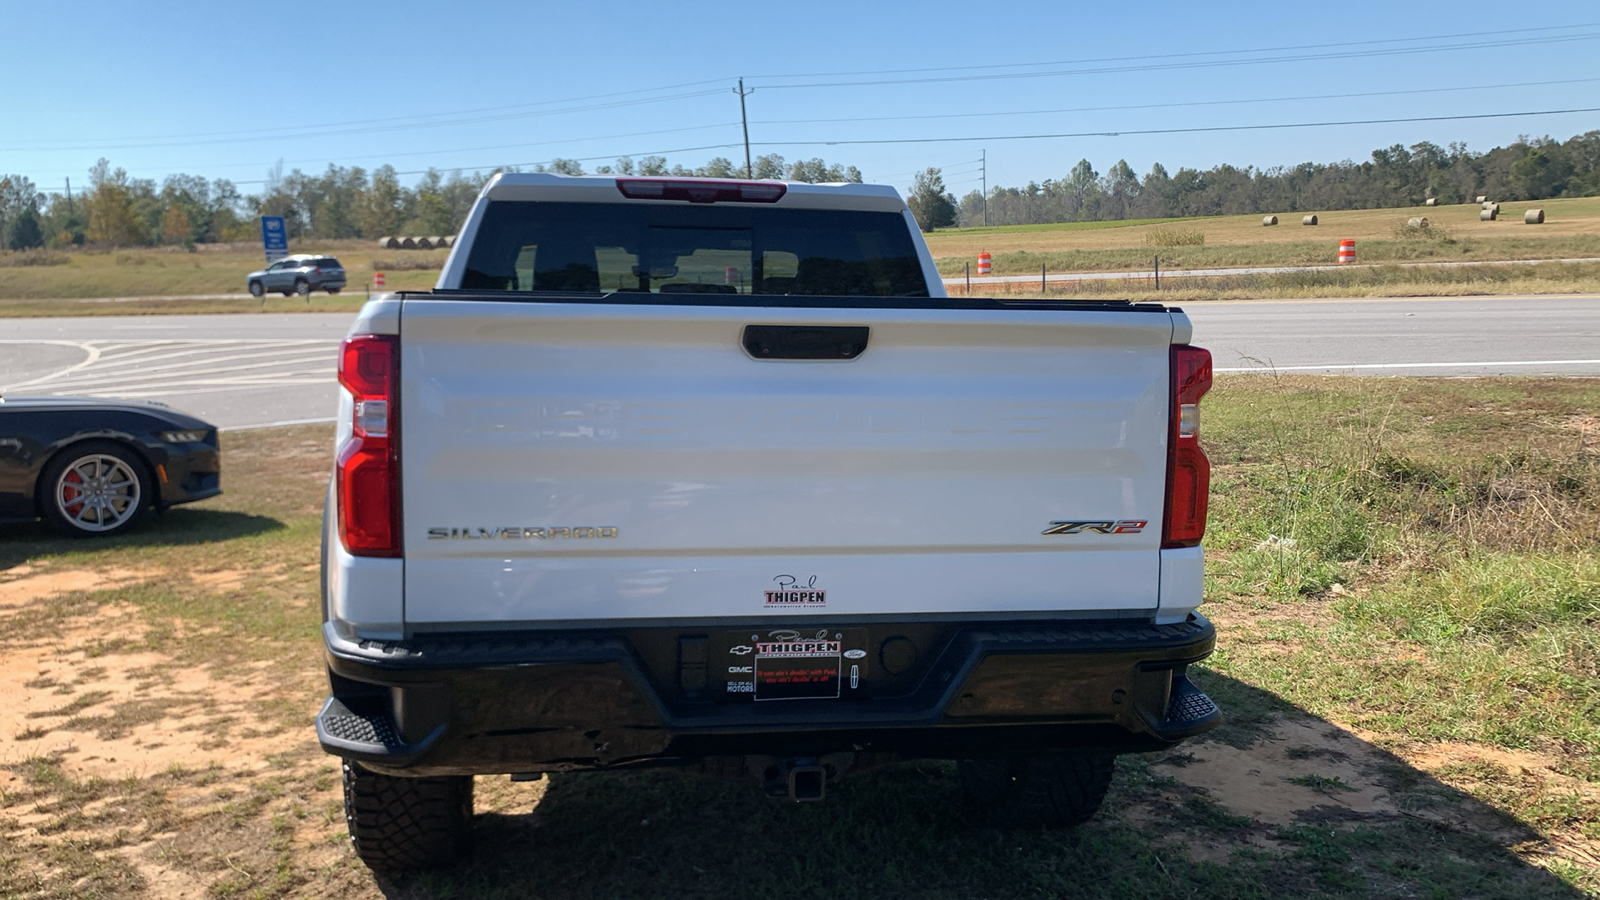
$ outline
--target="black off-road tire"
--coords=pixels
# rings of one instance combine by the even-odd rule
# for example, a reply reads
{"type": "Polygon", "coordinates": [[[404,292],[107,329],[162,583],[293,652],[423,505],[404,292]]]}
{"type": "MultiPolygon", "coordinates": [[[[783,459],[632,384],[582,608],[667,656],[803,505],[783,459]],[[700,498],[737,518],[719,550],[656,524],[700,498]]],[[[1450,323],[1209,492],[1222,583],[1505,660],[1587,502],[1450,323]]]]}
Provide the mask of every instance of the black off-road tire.
{"type": "Polygon", "coordinates": [[[308,297],[312,291],[309,281],[303,279],[297,279],[294,283],[294,292],[302,297],[308,297]]]}
{"type": "Polygon", "coordinates": [[[1075,754],[1071,755],[1047,755],[959,761],[958,770],[965,794],[974,807],[993,825],[1000,828],[1063,828],[1078,825],[1090,819],[1100,808],[1114,772],[1114,754],[1075,754]]]}
{"type": "Polygon", "coordinates": [[[328,288],[326,292],[330,295],[336,295],[340,293],[341,288],[328,288]]]}
{"type": "Polygon", "coordinates": [[[248,285],[248,291],[253,297],[260,298],[264,296],[265,290],[263,283],[258,280],[251,280],[248,285]]]}
{"type": "Polygon", "coordinates": [[[343,764],[343,790],[348,831],[356,854],[375,873],[395,874],[447,867],[461,860],[471,853],[473,782],[472,776],[446,776],[415,778],[394,777],[369,771],[346,759],[343,764]]]}

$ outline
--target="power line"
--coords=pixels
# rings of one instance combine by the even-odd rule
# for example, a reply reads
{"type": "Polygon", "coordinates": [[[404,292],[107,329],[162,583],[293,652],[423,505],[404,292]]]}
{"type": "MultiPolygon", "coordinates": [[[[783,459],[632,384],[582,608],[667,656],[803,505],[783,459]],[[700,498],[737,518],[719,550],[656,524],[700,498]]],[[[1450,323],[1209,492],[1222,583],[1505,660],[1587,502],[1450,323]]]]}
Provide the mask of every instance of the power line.
{"type": "MultiPolygon", "coordinates": [[[[737,148],[739,143],[718,144],[624,153],[611,153],[595,156],[568,158],[575,162],[609,161],[621,157],[665,156],[669,154],[737,148]]],[[[453,171],[500,171],[525,168],[552,163],[555,159],[544,159],[530,162],[509,162],[443,167],[453,171]]],[[[235,186],[269,184],[268,178],[236,181],[230,180],[235,186]]],[[[431,169],[396,171],[396,176],[405,176],[425,174],[431,169]]],[[[36,188],[42,193],[61,193],[57,188],[36,188]]],[[[430,167],[435,171],[441,167],[430,167]]]]}
{"type": "Polygon", "coordinates": [[[1284,51],[1405,43],[1472,37],[1482,37],[1600,27],[1600,22],[1591,22],[1517,29],[1499,29],[1487,31],[1348,42],[1341,42],[1230,50],[1065,60],[1025,63],[1015,63],[846,71],[841,72],[772,74],[763,77],[778,78],[815,78],[869,75],[984,70],[1036,66],[1166,59],[1251,53],[1286,52],[1284,51]]]}
{"type": "MultiPolygon", "coordinates": [[[[1036,134],[967,136],[960,137],[756,142],[751,146],[764,147],[889,145],[997,141],[1034,140],[1092,137],[1108,137],[1266,130],[1489,119],[1600,112],[1600,107],[1438,116],[1221,126],[1036,134]]],[[[621,156],[663,156],[668,154],[737,148],[739,143],[718,144],[629,153],[614,153],[573,159],[578,162],[612,159],[621,156]]],[[[454,170],[516,168],[545,164],[552,160],[532,162],[450,167],[454,170]]],[[[267,184],[267,179],[232,182],[236,185],[267,184]]],[[[396,172],[396,175],[426,174],[427,169],[396,172]]],[[[53,189],[39,189],[45,193],[60,192],[53,189]]]]}
{"type": "Polygon", "coordinates": [[[900,85],[1058,77],[1135,72],[1147,72],[1270,64],[1274,63],[1381,57],[1571,42],[1600,38],[1600,33],[1582,34],[1446,45],[1316,54],[1302,54],[1251,59],[1194,61],[1035,72],[1020,72],[942,76],[937,77],[821,82],[759,85],[769,89],[795,89],[900,85]]]}
{"type": "MultiPolygon", "coordinates": [[[[721,94],[714,90],[578,107],[572,107],[514,114],[398,125],[328,131],[278,132],[273,135],[277,140],[290,140],[371,134],[423,128],[506,121],[633,106],[721,94]]],[[[107,145],[90,145],[79,147],[0,147],[0,151],[21,152],[125,149],[153,149],[174,146],[191,146],[258,142],[260,137],[246,137],[139,144],[107,145]]]]}
{"type": "Polygon", "coordinates": [[[1122,105],[1049,109],[868,117],[776,120],[758,121],[759,125],[807,124],[985,118],[1012,116],[1179,108],[1285,102],[1428,94],[1600,82],[1600,77],[1547,81],[1486,85],[1364,92],[1342,92],[1332,94],[1225,100],[1188,101],[1152,104],[1122,105]]]}
{"type": "MultiPolygon", "coordinates": [[[[737,127],[739,123],[718,123],[678,128],[574,138],[551,141],[528,142],[467,148],[460,147],[398,153],[389,153],[347,157],[331,160],[325,158],[258,163],[237,163],[175,166],[179,169],[215,169],[269,166],[282,162],[292,165],[315,162],[326,162],[332,164],[368,159],[390,159],[440,154],[522,149],[623,138],[677,133],[724,128],[737,127]]],[[[461,167],[451,166],[433,166],[437,169],[455,169],[461,167]]]]}
{"type": "MultiPolygon", "coordinates": [[[[321,129],[347,129],[360,126],[411,121],[418,119],[476,115],[629,96],[644,93],[654,93],[716,83],[725,83],[727,79],[710,80],[571,98],[446,112],[350,121],[298,127],[309,132],[303,136],[322,136],[321,129]]],[[[85,148],[40,146],[17,148],[1,148],[9,151],[91,149],[102,146],[106,149],[126,149],[134,145],[105,144],[106,141],[180,141],[186,144],[197,138],[284,136],[284,128],[146,136],[133,138],[77,139],[77,143],[87,144],[85,148]]],[[[645,98],[614,104],[606,104],[540,112],[535,114],[549,114],[643,104],[667,100],[712,95],[718,91],[700,91],[687,94],[645,98]]],[[[139,143],[136,148],[172,146],[164,143],[153,144],[139,143]]],[[[455,123],[451,122],[426,122],[415,127],[455,123]]]]}
{"type": "Polygon", "coordinates": [[[1439,116],[1252,125],[1103,131],[1039,134],[970,136],[934,138],[871,139],[849,140],[768,142],[756,144],[763,147],[910,144],[946,143],[997,140],[1001,141],[1093,137],[1107,137],[1283,129],[1486,119],[1600,112],[1600,107],[1439,116]]]}

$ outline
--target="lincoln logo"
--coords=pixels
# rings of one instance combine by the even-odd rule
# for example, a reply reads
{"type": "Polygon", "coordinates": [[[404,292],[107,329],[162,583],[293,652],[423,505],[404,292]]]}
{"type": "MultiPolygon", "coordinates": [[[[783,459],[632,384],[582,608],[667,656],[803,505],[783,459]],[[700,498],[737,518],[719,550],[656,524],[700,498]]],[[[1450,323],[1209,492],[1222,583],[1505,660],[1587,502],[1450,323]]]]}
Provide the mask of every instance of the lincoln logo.
{"type": "Polygon", "coordinates": [[[1116,521],[1052,521],[1050,527],[1043,531],[1042,535],[1072,535],[1090,533],[1109,535],[1134,534],[1141,533],[1148,523],[1146,520],[1120,520],[1116,521]]]}

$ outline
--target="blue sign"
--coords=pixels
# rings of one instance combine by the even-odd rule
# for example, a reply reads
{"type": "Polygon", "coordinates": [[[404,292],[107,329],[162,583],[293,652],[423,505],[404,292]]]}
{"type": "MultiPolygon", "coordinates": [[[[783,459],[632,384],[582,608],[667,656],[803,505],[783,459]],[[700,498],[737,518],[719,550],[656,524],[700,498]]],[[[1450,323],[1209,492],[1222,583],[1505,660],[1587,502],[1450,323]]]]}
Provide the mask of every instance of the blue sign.
{"type": "Polygon", "coordinates": [[[270,264],[288,255],[287,235],[283,217],[277,216],[261,216],[262,235],[266,261],[270,264]]]}

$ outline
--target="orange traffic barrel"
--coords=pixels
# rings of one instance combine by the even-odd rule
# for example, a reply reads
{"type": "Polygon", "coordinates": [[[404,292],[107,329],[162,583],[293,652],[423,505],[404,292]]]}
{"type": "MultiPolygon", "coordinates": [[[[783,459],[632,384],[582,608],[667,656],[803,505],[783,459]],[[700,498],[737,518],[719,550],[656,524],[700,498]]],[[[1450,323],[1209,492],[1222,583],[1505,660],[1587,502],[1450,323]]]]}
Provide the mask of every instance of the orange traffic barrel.
{"type": "Polygon", "coordinates": [[[1344,239],[1339,242],[1338,257],[1338,263],[1342,265],[1354,263],[1356,259],[1355,240],[1344,239]]]}
{"type": "Polygon", "coordinates": [[[980,252],[977,261],[977,274],[982,276],[991,274],[992,260],[991,255],[987,252],[980,252]]]}
{"type": "Polygon", "coordinates": [[[373,286],[375,288],[383,288],[386,286],[384,273],[380,271],[374,273],[373,286]]]}

